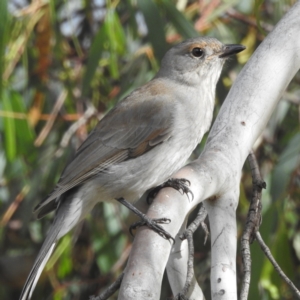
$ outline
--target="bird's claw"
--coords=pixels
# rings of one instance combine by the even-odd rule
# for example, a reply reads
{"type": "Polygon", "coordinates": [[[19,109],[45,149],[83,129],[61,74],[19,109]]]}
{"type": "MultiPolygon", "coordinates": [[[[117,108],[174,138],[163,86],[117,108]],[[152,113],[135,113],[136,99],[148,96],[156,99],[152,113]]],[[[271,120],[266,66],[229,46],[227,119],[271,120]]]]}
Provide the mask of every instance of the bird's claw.
{"type": "Polygon", "coordinates": [[[167,187],[171,187],[183,194],[186,194],[189,200],[190,200],[189,194],[191,194],[192,200],[194,199],[194,196],[192,192],[188,186],[192,185],[191,184],[190,181],[184,178],[173,178],[169,179],[165,182],[149,191],[148,195],[146,200],[149,205],[152,203],[152,198],[153,200],[161,189],[167,187]]]}
{"type": "Polygon", "coordinates": [[[145,216],[144,217],[142,220],[131,225],[129,229],[131,235],[133,236],[133,232],[132,231],[142,226],[146,226],[151,229],[162,237],[168,240],[172,240],[175,244],[175,239],[166,231],[159,225],[157,224],[168,224],[172,221],[171,220],[167,218],[151,219],[145,216]]]}

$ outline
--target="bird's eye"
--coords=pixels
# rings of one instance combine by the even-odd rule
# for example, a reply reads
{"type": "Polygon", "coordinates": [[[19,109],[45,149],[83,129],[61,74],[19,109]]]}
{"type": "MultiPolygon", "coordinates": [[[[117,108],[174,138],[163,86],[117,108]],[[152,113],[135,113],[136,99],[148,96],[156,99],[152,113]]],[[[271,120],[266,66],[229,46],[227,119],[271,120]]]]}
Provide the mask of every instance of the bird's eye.
{"type": "Polygon", "coordinates": [[[199,48],[200,47],[196,47],[192,49],[192,54],[193,56],[198,58],[203,56],[204,53],[203,49],[199,48]]]}

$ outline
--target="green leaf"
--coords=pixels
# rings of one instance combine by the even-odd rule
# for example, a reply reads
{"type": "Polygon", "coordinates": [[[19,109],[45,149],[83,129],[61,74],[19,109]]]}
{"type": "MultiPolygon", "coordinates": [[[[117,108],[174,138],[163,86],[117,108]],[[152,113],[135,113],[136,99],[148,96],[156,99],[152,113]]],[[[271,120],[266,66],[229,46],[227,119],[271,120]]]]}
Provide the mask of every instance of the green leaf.
{"type": "MultiPolygon", "coordinates": [[[[275,238],[270,238],[271,235],[272,229],[269,234],[264,236],[269,238],[266,242],[268,245],[274,258],[279,265],[283,270],[287,277],[293,281],[293,277],[296,271],[293,266],[291,249],[289,245],[287,229],[285,222],[282,222],[283,218],[278,223],[278,229],[276,230],[275,241],[269,242],[275,238]]],[[[282,289],[280,286],[283,283],[280,277],[269,260],[265,260],[265,262],[263,265],[263,269],[261,279],[261,283],[262,287],[268,291],[272,299],[281,299],[282,289]]],[[[279,220],[282,213],[282,209],[283,205],[279,205],[278,214],[279,220]]],[[[254,297],[249,299],[255,299],[254,297]]],[[[266,218],[263,219],[266,221],[266,218]]],[[[274,220],[274,214],[273,217],[274,220]]]]}
{"type": "Polygon", "coordinates": [[[99,30],[94,39],[92,43],[88,57],[87,65],[85,73],[83,78],[82,89],[82,94],[83,96],[87,96],[88,91],[90,87],[90,84],[92,80],[98,65],[100,57],[101,57],[104,47],[105,43],[107,43],[106,37],[105,26],[102,26],[99,30]]]}
{"type": "Polygon", "coordinates": [[[109,66],[111,77],[115,79],[119,78],[118,54],[123,54],[126,47],[125,36],[118,16],[114,10],[111,9],[107,11],[106,19],[104,24],[107,38],[109,42],[108,46],[109,48],[109,66]]]}
{"type": "MultiPolygon", "coordinates": [[[[4,57],[7,40],[9,25],[8,13],[7,0],[1,0],[0,3],[0,21],[1,19],[0,26],[0,78],[2,78],[2,77],[4,70],[4,57]]],[[[1,96],[3,85],[3,84],[2,80],[0,80],[0,94],[1,96]]]]}
{"type": "Polygon", "coordinates": [[[97,262],[98,266],[101,271],[101,273],[103,272],[104,274],[109,272],[113,264],[111,260],[108,255],[99,255],[97,258],[97,262]]]}
{"type": "Polygon", "coordinates": [[[178,11],[176,7],[173,3],[168,0],[161,0],[161,5],[165,11],[166,14],[170,21],[176,29],[180,35],[184,37],[184,38],[188,38],[199,37],[200,34],[195,29],[190,21],[186,19],[186,17],[179,11],[178,11]]]}
{"type": "Polygon", "coordinates": [[[255,0],[255,6],[254,8],[256,20],[257,26],[259,30],[262,35],[266,36],[266,33],[262,27],[260,21],[261,23],[260,10],[261,6],[264,4],[264,0],[255,0]]]}
{"type": "Polygon", "coordinates": [[[112,236],[115,235],[121,231],[121,227],[119,222],[116,222],[115,218],[114,217],[115,213],[114,204],[110,203],[104,203],[103,205],[105,221],[106,221],[108,233],[112,236]]]}
{"type": "MultiPolygon", "coordinates": [[[[11,161],[15,158],[17,150],[16,145],[16,140],[15,119],[10,116],[6,116],[8,117],[4,117],[4,133],[5,149],[8,160],[11,161]]],[[[2,101],[3,105],[3,110],[8,113],[13,113],[13,111],[10,100],[7,92],[3,93],[2,101]]]]}
{"type": "Polygon", "coordinates": [[[86,70],[83,80],[82,89],[82,95],[87,96],[90,84],[94,76],[104,49],[108,49],[110,54],[109,59],[109,65],[111,77],[115,79],[119,77],[119,72],[117,58],[119,57],[115,54],[124,54],[126,47],[126,40],[124,32],[118,16],[116,12],[112,9],[108,9],[105,18],[104,22],[102,26],[96,35],[92,43],[88,58],[86,70]]]}
{"type": "MultiPolygon", "coordinates": [[[[270,274],[264,270],[264,267],[267,259],[263,255],[260,247],[256,241],[251,246],[251,256],[252,260],[251,275],[251,281],[248,299],[262,299],[260,293],[259,286],[263,280],[264,284],[270,280],[270,274]]],[[[274,226],[274,218],[275,208],[273,204],[263,215],[263,222],[260,229],[261,236],[266,240],[267,244],[270,241],[266,238],[271,236],[272,230],[274,226]]]]}
{"type": "MultiPolygon", "coordinates": [[[[296,270],[293,266],[293,256],[291,252],[291,249],[288,237],[287,226],[282,217],[280,222],[278,223],[279,227],[276,233],[275,237],[275,241],[271,248],[273,253],[272,253],[274,257],[277,262],[281,267],[285,274],[292,280],[294,280],[296,270]],[[286,255],[281,255],[284,253],[286,255]]],[[[281,283],[281,279],[278,273],[274,269],[272,265],[273,273],[273,280],[278,287],[281,283]]],[[[283,204],[279,204],[278,215],[282,214],[283,204]]]]}
{"type": "MultiPolygon", "coordinates": [[[[28,147],[28,143],[32,143],[34,139],[35,135],[34,132],[27,119],[20,119],[16,118],[15,121],[16,131],[16,135],[18,139],[17,142],[18,146],[23,147],[24,147],[23,151],[20,152],[24,153],[28,147]]],[[[26,114],[26,108],[20,94],[16,92],[12,92],[10,95],[11,104],[12,106],[12,110],[17,113],[22,113],[26,114]]]]}
{"type": "Polygon", "coordinates": [[[119,54],[124,54],[125,52],[126,40],[124,32],[118,15],[114,10],[110,9],[107,13],[105,21],[105,25],[107,37],[109,41],[109,47],[114,53],[116,52],[119,54]]]}
{"type": "Polygon", "coordinates": [[[164,55],[168,48],[166,41],[164,29],[164,24],[161,18],[160,12],[154,1],[150,0],[138,0],[138,7],[143,14],[147,25],[148,33],[148,38],[154,50],[155,55],[160,61],[164,55]]]}
{"type": "Polygon", "coordinates": [[[55,290],[53,297],[53,300],[62,300],[65,293],[65,290],[55,290]]]}
{"type": "Polygon", "coordinates": [[[71,238],[70,234],[66,234],[60,241],[58,245],[55,249],[53,254],[48,261],[45,269],[48,270],[52,268],[57,262],[59,259],[58,269],[57,273],[59,277],[59,278],[63,278],[70,273],[72,269],[71,252],[71,238]]]}
{"type": "Polygon", "coordinates": [[[271,193],[273,200],[275,200],[282,196],[289,182],[290,178],[292,172],[297,168],[298,164],[300,148],[300,133],[296,133],[290,141],[280,157],[278,163],[275,168],[273,174],[271,185],[271,193]]]}
{"type": "MultiPolygon", "coordinates": [[[[237,5],[239,2],[239,0],[229,0],[222,2],[209,14],[207,18],[207,22],[212,22],[221,17],[229,9],[233,6],[237,5]]],[[[233,34],[233,30],[231,30],[232,35],[233,34]]],[[[227,23],[223,23],[224,26],[227,23]]]]}

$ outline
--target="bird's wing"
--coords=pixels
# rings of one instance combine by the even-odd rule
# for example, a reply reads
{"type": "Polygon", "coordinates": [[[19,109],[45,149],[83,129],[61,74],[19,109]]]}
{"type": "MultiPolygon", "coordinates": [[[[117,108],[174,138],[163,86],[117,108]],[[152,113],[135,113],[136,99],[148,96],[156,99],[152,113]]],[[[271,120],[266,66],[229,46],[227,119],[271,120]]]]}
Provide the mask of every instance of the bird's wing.
{"type": "Polygon", "coordinates": [[[143,92],[143,87],[133,93],[121,102],[113,109],[101,120],[90,134],[84,143],[78,149],[74,158],[67,166],[64,170],[60,179],[52,193],[33,210],[38,213],[38,217],[41,217],[57,207],[54,200],[62,194],[97,174],[104,171],[111,165],[133,158],[140,156],[171,137],[172,127],[173,122],[172,109],[173,102],[168,93],[163,92],[155,95],[143,92]]]}

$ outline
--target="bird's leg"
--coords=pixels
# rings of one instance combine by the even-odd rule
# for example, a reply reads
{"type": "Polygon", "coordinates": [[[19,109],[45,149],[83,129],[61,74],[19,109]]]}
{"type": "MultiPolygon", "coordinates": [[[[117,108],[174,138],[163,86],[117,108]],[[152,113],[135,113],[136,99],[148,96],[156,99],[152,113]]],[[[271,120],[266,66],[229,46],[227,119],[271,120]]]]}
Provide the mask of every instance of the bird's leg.
{"type": "Polygon", "coordinates": [[[135,223],[131,225],[129,230],[130,230],[131,235],[133,235],[131,231],[141,226],[146,226],[148,227],[157,233],[164,238],[168,240],[170,239],[174,241],[175,243],[175,239],[166,231],[159,225],[157,224],[167,224],[171,222],[171,220],[166,218],[152,219],[148,217],[140,211],[133,205],[127,201],[123,198],[121,198],[116,199],[116,200],[125,206],[134,213],[141,218],[141,221],[135,223]]]}
{"type": "Polygon", "coordinates": [[[194,196],[192,192],[189,188],[188,186],[190,186],[190,181],[184,178],[172,178],[170,179],[158,186],[150,190],[147,197],[147,203],[150,204],[152,203],[153,199],[154,198],[155,198],[158,192],[162,189],[166,187],[171,187],[180,192],[183,194],[186,194],[189,199],[189,192],[191,195],[193,201],[194,196]]]}

